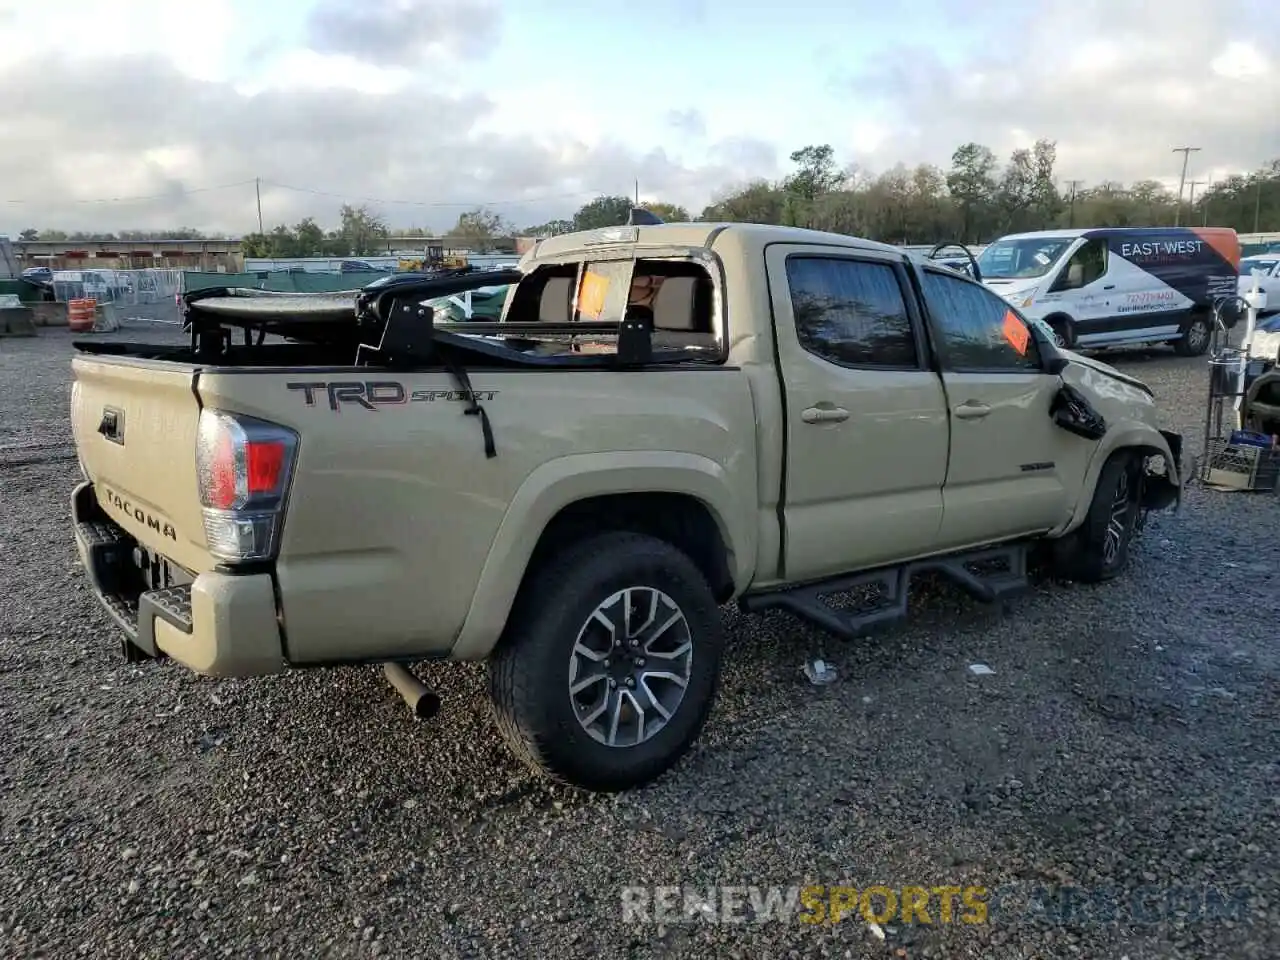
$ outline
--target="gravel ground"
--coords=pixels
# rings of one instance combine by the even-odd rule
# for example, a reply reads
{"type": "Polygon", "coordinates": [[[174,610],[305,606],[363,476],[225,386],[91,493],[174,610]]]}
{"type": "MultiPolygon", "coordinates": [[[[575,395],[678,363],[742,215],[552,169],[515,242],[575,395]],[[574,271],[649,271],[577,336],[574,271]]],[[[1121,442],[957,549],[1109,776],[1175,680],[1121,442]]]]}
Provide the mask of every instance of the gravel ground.
{"type": "MultiPolygon", "coordinates": [[[[0,956],[118,957],[541,956],[1272,958],[1280,935],[1280,658],[1275,641],[1280,561],[1276,498],[1191,490],[1179,514],[1153,517],[1124,580],[1098,588],[1043,586],[999,615],[942,588],[920,592],[911,624],[856,645],[831,645],[841,681],[815,689],[797,672],[816,635],[782,616],[730,617],[731,650],[719,704],[700,746],[660,783],[618,798],[583,796],[535,782],[505,754],[486,711],[480,666],[434,667],[423,672],[446,699],[442,716],[419,726],[373,668],[304,672],[256,682],[202,680],[173,665],[127,666],[116,658],[116,635],[88,591],[67,530],[67,495],[78,473],[66,454],[69,335],[46,330],[38,340],[0,340],[0,840],[0,956]],[[977,885],[1003,892],[985,924],[884,925],[879,935],[854,916],[836,924],[621,923],[622,885],[798,884],[977,885]],[[1094,912],[1034,918],[1027,900],[1039,890],[1096,897],[1094,912]],[[1215,914],[1159,907],[1149,897],[1202,891],[1207,884],[1229,903],[1215,914]],[[995,673],[976,677],[967,668],[980,660],[995,673]]],[[[1155,386],[1170,423],[1198,446],[1206,364],[1160,351],[1116,360],[1155,386]]]]}

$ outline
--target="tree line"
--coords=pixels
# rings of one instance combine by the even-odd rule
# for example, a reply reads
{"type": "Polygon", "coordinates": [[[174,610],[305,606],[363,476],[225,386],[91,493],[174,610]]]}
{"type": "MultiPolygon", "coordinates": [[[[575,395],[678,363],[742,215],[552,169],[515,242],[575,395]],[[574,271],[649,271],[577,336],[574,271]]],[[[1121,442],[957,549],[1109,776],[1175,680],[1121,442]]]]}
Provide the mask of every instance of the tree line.
{"type": "MultiPolygon", "coordinates": [[[[1242,233],[1280,231],[1280,157],[1248,174],[1234,175],[1181,198],[1157,181],[1143,180],[1127,185],[1110,180],[1091,186],[1058,178],[1056,143],[1042,138],[1029,148],[1014,150],[1003,164],[988,147],[972,142],[956,148],[947,171],[927,163],[910,168],[900,164],[875,176],[854,164],[840,164],[830,144],[804,146],[790,155],[793,170],[776,181],[757,179],[724,190],[695,217],[681,206],[661,201],[642,204],[667,222],[698,220],[773,223],[817,229],[893,243],[986,242],[1006,233],[1057,227],[1208,225],[1231,227],[1242,233]]],[[[433,235],[425,227],[391,228],[382,215],[365,206],[342,205],[337,228],[326,231],[312,218],[242,237],[244,256],[277,258],[370,256],[386,252],[396,238],[433,235]]],[[[443,239],[480,254],[504,247],[502,241],[515,236],[546,236],[623,224],[634,204],[630,197],[604,194],[588,201],[570,217],[522,228],[484,207],[462,213],[443,239]]],[[[142,231],[94,234],[26,229],[19,235],[22,240],[146,240],[155,233],[142,231]]],[[[223,239],[186,228],[165,233],[171,239],[223,239]]]]}
{"type": "Polygon", "coordinates": [[[1003,166],[989,148],[975,142],[962,145],[954,153],[948,170],[925,164],[910,168],[901,165],[874,176],[854,166],[839,166],[829,145],[809,146],[792,153],[793,172],[776,182],[757,180],[723,193],[703,211],[699,219],[778,223],[813,228],[895,243],[988,242],[1007,233],[1063,227],[1211,225],[1232,227],[1242,234],[1280,229],[1280,157],[1252,173],[1230,177],[1198,193],[1187,192],[1182,199],[1157,181],[1145,180],[1126,185],[1110,180],[1087,188],[1078,181],[1063,182],[1057,175],[1056,143],[1041,139],[1030,148],[1014,150],[1003,166]]]}

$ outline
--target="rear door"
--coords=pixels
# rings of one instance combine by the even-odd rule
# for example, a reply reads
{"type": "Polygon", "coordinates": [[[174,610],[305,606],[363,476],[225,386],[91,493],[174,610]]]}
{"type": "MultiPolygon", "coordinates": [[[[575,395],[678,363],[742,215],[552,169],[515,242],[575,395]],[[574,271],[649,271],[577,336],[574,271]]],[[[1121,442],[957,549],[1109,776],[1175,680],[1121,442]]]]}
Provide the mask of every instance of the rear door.
{"type": "Polygon", "coordinates": [[[923,268],[922,285],[929,320],[936,337],[951,419],[951,444],[943,496],[944,508],[939,537],[941,547],[955,549],[1047,530],[1058,524],[1073,506],[1079,479],[1071,475],[1084,460],[1072,446],[1088,443],[1054,425],[1048,412],[1061,380],[1044,371],[1036,340],[1022,320],[1003,300],[979,284],[934,268],[923,268]]]}
{"type": "Polygon", "coordinates": [[[947,412],[940,378],[926,366],[921,319],[915,309],[904,264],[894,255],[820,246],[777,244],[768,246],[766,256],[784,401],[785,431],[784,546],[785,576],[792,581],[816,578],[916,556],[934,549],[942,516],[942,485],[946,471],[948,436],[947,412]]]}
{"type": "Polygon", "coordinates": [[[188,365],[83,357],[73,360],[74,383],[72,392],[71,421],[78,454],[104,511],[140,542],[195,573],[211,567],[206,547],[195,459],[199,406],[193,389],[194,369],[188,365]]]}

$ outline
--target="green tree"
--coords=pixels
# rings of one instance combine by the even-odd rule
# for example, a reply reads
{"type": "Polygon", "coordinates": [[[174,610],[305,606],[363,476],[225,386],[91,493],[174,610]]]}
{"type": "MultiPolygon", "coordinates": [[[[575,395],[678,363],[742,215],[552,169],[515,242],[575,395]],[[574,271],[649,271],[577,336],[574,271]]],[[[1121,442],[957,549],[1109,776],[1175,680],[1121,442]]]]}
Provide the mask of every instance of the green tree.
{"type": "Polygon", "coordinates": [[[310,216],[300,221],[293,229],[295,244],[299,256],[306,257],[324,256],[326,236],[323,230],[310,216]]]}
{"type": "Polygon", "coordinates": [[[828,144],[806,146],[792,153],[789,158],[798,168],[784,180],[782,187],[785,194],[781,210],[782,222],[791,225],[811,228],[818,225],[820,204],[826,196],[836,190],[844,178],[834,159],[834,149],[828,144]]]}
{"type": "Polygon", "coordinates": [[[481,207],[461,214],[455,226],[445,235],[457,243],[482,254],[490,252],[494,248],[495,239],[513,236],[516,230],[499,215],[485,210],[481,207]]]}
{"type": "Polygon", "coordinates": [[[993,195],[993,200],[999,214],[999,229],[1003,232],[1019,232],[1029,227],[1031,202],[1035,176],[1032,164],[1031,150],[1026,149],[1015,149],[993,195]]]}
{"type": "Polygon", "coordinates": [[[700,220],[714,222],[718,221],[777,224],[782,222],[783,190],[765,180],[753,180],[735,190],[722,194],[701,213],[700,220]]]}
{"type": "Polygon", "coordinates": [[[540,225],[527,227],[523,232],[525,235],[537,237],[547,237],[560,235],[573,232],[575,226],[571,220],[561,219],[556,219],[540,225]]]}
{"type": "Polygon", "coordinates": [[[798,197],[811,202],[839,187],[843,179],[843,175],[836,163],[832,146],[828,144],[806,146],[792,153],[789,160],[798,167],[784,182],[784,189],[798,197]]]}
{"type": "Polygon", "coordinates": [[[379,252],[389,233],[384,219],[364,205],[357,207],[345,204],[340,208],[340,226],[334,239],[341,240],[344,248],[337,256],[368,256],[379,252]]]}
{"type": "Polygon", "coordinates": [[[627,222],[634,202],[626,196],[610,195],[597,197],[581,207],[574,215],[572,222],[574,231],[590,230],[623,225],[627,222]]]}
{"type": "Polygon", "coordinates": [[[1032,149],[1032,178],[1029,195],[1029,205],[1032,215],[1032,221],[1038,229],[1052,226],[1063,209],[1064,204],[1056,185],[1055,169],[1056,165],[1056,142],[1038,138],[1032,149]]]}
{"type": "Polygon", "coordinates": [[[951,196],[958,205],[960,214],[960,237],[963,242],[975,242],[986,232],[993,217],[993,200],[996,189],[994,174],[997,159],[988,147],[972,142],[960,146],[953,154],[951,171],[947,174],[947,186],[951,196]]]}
{"type": "Polygon", "coordinates": [[[683,207],[670,203],[658,201],[651,201],[641,205],[667,223],[686,222],[691,219],[687,210],[683,207]]]}

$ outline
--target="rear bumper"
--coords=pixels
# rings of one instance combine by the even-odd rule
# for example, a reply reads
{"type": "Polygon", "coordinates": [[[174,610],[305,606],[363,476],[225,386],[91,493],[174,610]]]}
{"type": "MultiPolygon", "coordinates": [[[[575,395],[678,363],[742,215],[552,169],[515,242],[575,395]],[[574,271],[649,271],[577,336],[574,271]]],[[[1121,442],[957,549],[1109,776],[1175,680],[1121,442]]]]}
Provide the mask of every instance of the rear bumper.
{"type": "Polygon", "coordinates": [[[214,572],[199,574],[188,584],[157,589],[146,589],[136,541],[100,509],[90,481],[76,486],[70,502],[77,549],[95,593],[123,632],[127,644],[149,657],[171,657],[197,673],[221,677],[247,677],[281,672],[286,669],[272,577],[269,573],[229,574],[214,572]]]}

